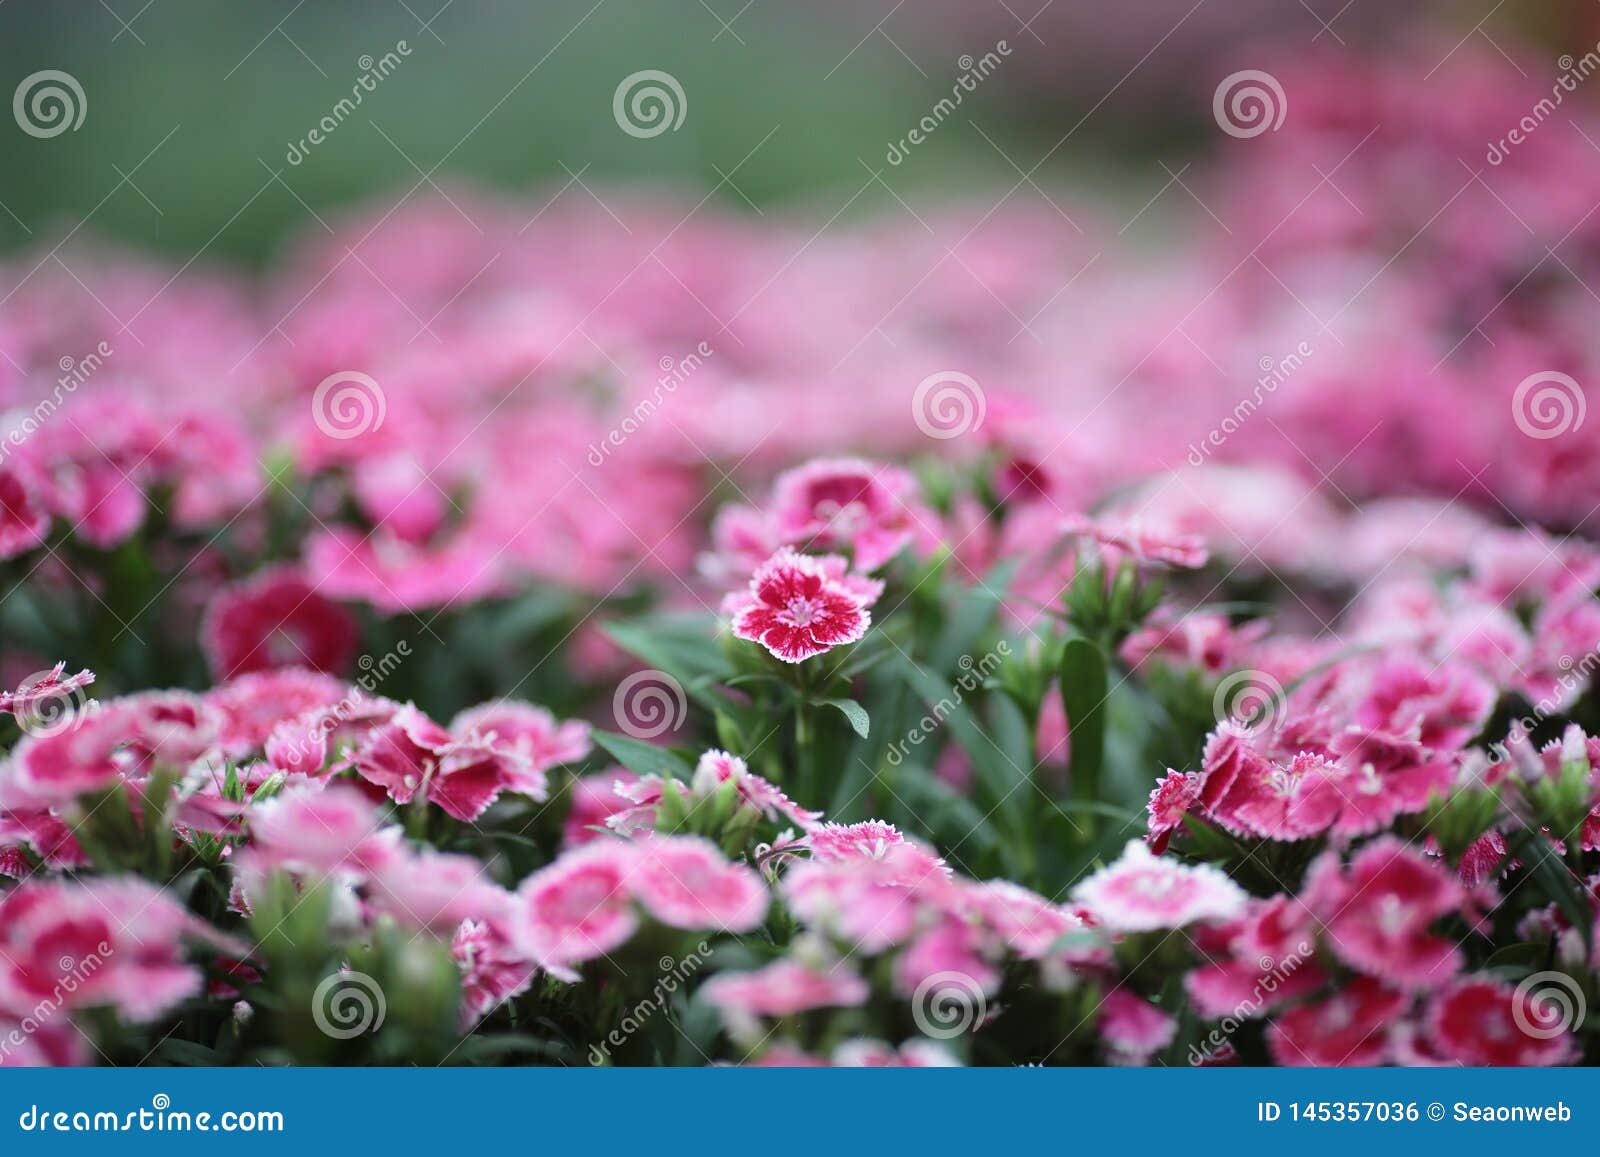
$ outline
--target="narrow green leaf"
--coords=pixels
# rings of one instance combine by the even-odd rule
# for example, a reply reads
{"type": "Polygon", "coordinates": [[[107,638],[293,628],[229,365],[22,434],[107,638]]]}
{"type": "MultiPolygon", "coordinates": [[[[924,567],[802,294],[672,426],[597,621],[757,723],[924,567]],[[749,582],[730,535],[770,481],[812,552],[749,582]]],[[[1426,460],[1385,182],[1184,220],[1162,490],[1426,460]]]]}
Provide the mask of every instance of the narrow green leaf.
{"type": "Polygon", "coordinates": [[[617,733],[595,730],[591,737],[628,769],[639,775],[650,775],[687,780],[692,774],[692,767],[673,751],[617,733]]]}
{"type": "Polygon", "coordinates": [[[1101,776],[1105,754],[1108,677],[1106,658],[1098,646],[1086,639],[1074,638],[1067,641],[1063,649],[1060,670],[1060,692],[1068,723],[1070,746],[1070,766],[1073,796],[1080,801],[1100,798],[1101,776]]]}
{"type": "Polygon", "coordinates": [[[1575,878],[1544,834],[1524,825],[1510,834],[1511,851],[1527,865],[1531,878],[1548,899],[1554,902],[1573,927],[1579,929],[1587,949],[1592,950],[1594,922],[1583,883],[1575,878]]]}
{"type": "Polygon", "coordinates": [[[829,698],[820,700],[818,702],[835,708],[845,715],[855,733],[863,739],[869,738],[870,720],[867,712],[857,701],[847,698],[829,698]]]}

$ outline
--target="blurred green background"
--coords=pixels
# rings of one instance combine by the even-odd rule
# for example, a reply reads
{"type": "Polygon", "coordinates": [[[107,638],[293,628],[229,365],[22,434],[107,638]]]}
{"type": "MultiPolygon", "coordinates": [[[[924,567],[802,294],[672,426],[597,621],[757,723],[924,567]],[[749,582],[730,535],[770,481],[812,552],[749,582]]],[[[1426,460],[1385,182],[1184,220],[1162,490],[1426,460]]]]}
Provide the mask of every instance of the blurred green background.
{"type": "Polygon", "coordinates": [[[745,212],[784,202],[832,213],[866,211],[901,192],[1011,186],[1026,172],[1043,185],[1067,180],[1131,194],[1125,178],[1182,153],[1205,135],[1211,88],[1263,39],[1282,57],[1397,35],[1396,25],[1432,21],[1445,42],[1482,26],[1504,36],[1566,37],[1594,23],[1594,2],[1500,6],[1489,0],[1394,5],[1388,0],[1094,0],[875,0],[794,4],[768,0],[368,0],[360,3],[260,0],[9,0],[0,3],[0,88],[9,95],[26,76],[43,68],[66,70],[84,87],[88,109],[81,129],[39,140],[0,120],[0,252],[47,241],[87,217],[93,234],[124,238],[178,255],[259,261],[314,211],[461,182],[548,195],[576,175],[597,188],[642,181],[702,190],[745,212]],[[689,105],[682,129],[645,141],[617,130],[611,100],[620,79],[641,69],[664,69],[680,81],[689,105]],[[885,151],[955,85],[964,56],[981,57],[1003,39],[1012,54],[902,166],[887,165],[885,151]],[[285,154],[357,84],[364,56],[380,57],[404,40],[411,53],[303,163],[290,165],[285,154]]]}

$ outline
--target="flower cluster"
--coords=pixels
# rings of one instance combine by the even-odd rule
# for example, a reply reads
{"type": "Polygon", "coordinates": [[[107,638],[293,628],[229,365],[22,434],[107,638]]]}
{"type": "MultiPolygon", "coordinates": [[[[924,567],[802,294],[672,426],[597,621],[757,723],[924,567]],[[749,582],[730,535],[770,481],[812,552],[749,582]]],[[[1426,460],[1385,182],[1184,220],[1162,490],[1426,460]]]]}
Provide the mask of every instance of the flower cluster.
{"type": "Polygon", "coordinates": [[[1569,1065],[1600,1056],[1600,647],[1599,451],[1582,384],[1600,377],[1584,280],[1600,273],[1600,159],[1571,133],[1539,132],[1484,174],[1460,164],[1528,106],[1501,60],[1461,45],[1431,73],[1408,56],[1294,58],[1283,130],[1196,162],[1221,237],[1149,253],[1093,217],[957,203],[912,229],[873,220],[814,228],[608,194],[615,204],[424,199],[338,222],[247,284],[107,252],[36,266],[0,304],[0,917],[0,1064],[183,1063],[1313,1064],[1569,1065]],[[322,1007],[329,988],[355,982],[388,995],[386,1019],[346,1032],[322,1007]],[[53,387],[62,349],[99,350],[93,370],[53,387]]]}

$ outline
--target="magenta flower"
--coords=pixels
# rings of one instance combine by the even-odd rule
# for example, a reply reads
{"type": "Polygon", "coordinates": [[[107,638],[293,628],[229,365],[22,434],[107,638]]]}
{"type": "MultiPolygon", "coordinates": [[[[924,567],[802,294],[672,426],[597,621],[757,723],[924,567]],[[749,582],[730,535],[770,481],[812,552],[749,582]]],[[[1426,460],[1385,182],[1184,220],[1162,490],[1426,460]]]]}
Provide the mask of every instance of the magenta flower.
{"type": "Polygon", "coordinates": [[[462,922],[453,937],[450,951],[462,974],[462,1026],[468,1031],[481,1019],[505,1002],[527,990],[536,970],[533,964],[518,956],[500,921],[469,919],[462,922]]]}
{"type": "Polygon", "coordinates": [[[829,577],[823,564],[784,548],[762,565],[752,578],[747,597],[733,615],[733,632],[739,638],[759,643],[782,662],[796,663],[863,638],[872,619],[860,598],[842,583],[829,577]]]}
{"type": "Polygon", "coordinates": [[[23,715],[37,711],[54,701],[63,700],[96,681],[95,676],[90,670],[83,670],[74,675],[64,676],[65,662],[58,662],[52,670],[25,683],[12,691],[0,693],[0,713],[23,715]]]}
{"type": "Polygon", "coordinates": [[[747,932],[758,926],[766,915],[769,899],[765,885],[753,869],[728,862],[711,842],[687,836],[643,840],[630,875],[630,886],[645,910],[661,923],[676,928],[747,932]]]}
{"type": "Polygon", "coordinates": [[[333,707],[351,693],[349,686],[332,676],[296,667],[283,667],[240,676],[213,689],[206,697],[208,703],[220,716],[220,739],[227,753],[236,757],[260,750],[279,724],[322,707],[333,707]]]}
{"type": "Polygon", "coordinates": [[[1182,569],[1195,569],[1205,565],[1210,555],[1204,541],[1199,535],[1162,531],[1135,520],[1123,522],[1095,519],[1081,514],[1067,517],[1061,524],[1061,531],[1068,536],[1084,538],[1096,544],[1108,569],[1112,569],[1125,558],[1138,565],[1163,564],[1182,569]]]}
{"type": "Polygon", "coordinates": [[[51,517],[35,488],[15,469],[0,466],[0,559],[10,558],[26,552],[43,543],[50,531],[51,517]]]}
{"type": "Polygon", "coordinates": [[[1459,972],[1463,955],[1453,939],[1431,932],[1432,923],[1444,916],[1461,911],[1467,897],[1449,870],[1390,835],[1364,846],[1353,858],[1346,873],[1340,874],[1336,861],[1326,857],[1314,864],[1307,878],[1306,901],[1324,922],[1326,941],[1338,957],[1354,968],[1402,988],[1436,987],[1459,972]]]}
{"type": "Polygon", "coordinates": [[[1073,897],[1087,908],[1097,921],[1114,931],[1137,932],[1179,928],[1197,921],[1227,920],[1242,913],[1247,894],[1220,870],[1207,864],[1191,866],[1152,855],[1143,841],[1133,840],[1127,843],[1121,858],[1075,886],[1073,897]]]}
{"type": "Polygon", "coordinates": [[[148,1023],[201,990],[202,974],[184,960],[183,940],[200,938],[242,954],[249,950],[218,935],[159,888],[136,878],[101,878],[86,883],[26,882],[0,899],[0,1008],[21,1016],[52,1000],[74,1010],[105,1005],[129,1022],[148,1023]]]}
{"type": "Polygon", "coordinates": [[[1100,1007],[1099,1031],[1115,1058],[1133,1064],[1144,1064],[1153,1053],[1169,1046],[1175,1038],[1178,1024],[1175,1018],[1124,988],[1117,988],[1106,995],[1100,1007]]]}
{"type": "Polygon", "coordinates": [[[752,1027],[761,1018],[780,1018],[822,1008],[856,1007],[865,1003],[870,993],[867,984],[846,966],[815,967],[793,960],[779,960],[751,972],[721,974],[706,982],[702,990],[706,1000],[721,1011],[737,1035],[743,1035],[737,1028],[752,1027]]]}
{"type": "Polygon", "coordinates": [[[588,843],[527,878],[517,892],[517,914],[511,931],[518,951],[561,979],[577,980],[576,966],[614,951],[632,937],[640,924],[628,882],[634,848],[620,840],[608,839],[588,843]]]}
{"type": "MultiPolygon", "coordinates": [[[[548,794],[546,771],[554,764],[581,757],[589,750],[586,725],[560,723],[545,709],[511,702],[494,702],[461,714],[447,730],[411,705],[394,707],[389,717],[366,731],[355,747],[351,761],[359,776],[382,788],[396,803],[406,804],[419,794],[455,818],[467,822],[475,820],[506,790],[542,801],[548,794]]],[[[292,738],[285,736],[285,744],[292,748],[292,738]]]]}
{"type": "Polygon", "coordinates": [[[509,766],[512,780],[507,789],[540,801],[548,797],[547,773],[552,767],[585,759],[592,749],[589,725],[581,721],[560,721],[547,709],[529,704],[500,699],[459,713],[450,724],[450,732],[459,738],[475,740],[497,750],[511,752],[520,758],[509,766]]]}
{"type": "Polygon", "coordinates": [[[1369,1066],[1382,1064],[1389,1056],[1391,1030],[1408,1002],[1404,994],[1368,977],[1361,977],[1321,1001],[1300,1004],[1278,1016],[1267,1030],[1267,1044],[1276,1063],[1286,1066],[1369,1066]]]}
{"type": "Polygon", "coordinates": [[[773,487],[773,524],[780,541],[827,550],[850,549],[856,569],[867,573],[879,569],[912,541],[919,519],[914,478],[902,469],[857,459],[818,459],[780,475],[773,487]]]}
{"type": "Polygon", "coordinates": [[[218,746],[218,715],[203,700],[186,692],[155,691],[124,697],[78,714],[63,729],[24,736],[0,770],[0,806],[47,808],[62,806],[83,793],[103,790],[125,782],[140,784],[157,766],[181,772],[218,746]]]}
{"type": "Polygon", "coordinates": [[[618,766],[605,771],[576,779],[570,786],[570,806],[563,828],[562,850],[575,848],[603,837],[613,817],[637,808],[638,804],[625,793],[637,779],[634,774],[618,766]]]}
{"type": "Polygon", "coordinates": [[[1524,991],[1485,977],[1464,978],[1435,996],[1424,1017],[1428,1039],[1443,1059],[1464,1065],[1506,1067],[1546,1066],[1572,1063],[1579,1051],[1570,1026],[1561,1022],[1559,1004],[1540,1005],[1541,995],[1536,988],[1524,991]]]}
{"type": "Polygon", "coordinates": [[[338,674],[348,671],[359,643],[356,623],[348,611],[322,594],[292,568],[272,568],[219,593],[209,606],[201,629],[202,645],[213,672],[221,679],[274,668],[301,667],[320,672],[338,674]]]}

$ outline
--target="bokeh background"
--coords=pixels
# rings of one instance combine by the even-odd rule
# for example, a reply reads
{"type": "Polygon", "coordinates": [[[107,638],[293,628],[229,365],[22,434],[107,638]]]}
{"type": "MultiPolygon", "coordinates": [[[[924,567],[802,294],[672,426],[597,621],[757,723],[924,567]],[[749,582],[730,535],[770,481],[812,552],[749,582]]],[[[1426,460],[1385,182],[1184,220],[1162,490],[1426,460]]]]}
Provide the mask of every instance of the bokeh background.
{"type": "Polygon", "coordinates": [[[89,220],[95,233],[202,260],[262,260],[314,211],[461,182],[534,194],[568,184],[576,173],[590,186],[642,181],[703,191],[742,212],[779,204],[858,215],[922,193],[1010,187],[1024,170],[1046,188],[1064,182],[1136,205],[1168,181],[1156,160],[1175,168],[1213,132],[1209,97],[1218,80],[1275,40],[1273,60],[1342,45],[1379,44],[1423,29],[1443,47],[1468,39],[1559,50],[1596,40],[1600,8],[1586,0],[1509,3],[1481,0],[1394,4],[1386,0],[1129,0],[1113,5],[1067,0],[887,0],[782,4],[769,0],[360,0],[11,0],[0,7],[0,86],[9,94],[23,77],[48,66],[81,78],[89,103],[82,129],[47,141],[0,130],[0,252],[27,246],[89,220]],[[615,131],[610,102],[619,79],[645,67],[669,72],[682,82],[690,111],[681,130],[643,142],[615,131]],[[956,80],[962,56],[980,57],[1004,39],[1012,55],[904,165],[886,166],[886,151],[956,80]],[[379,58],[404,40],[411,52],[335,133],[297,166],[285,160],[290,148],[354,86],[364,57],[379,58]]]}

